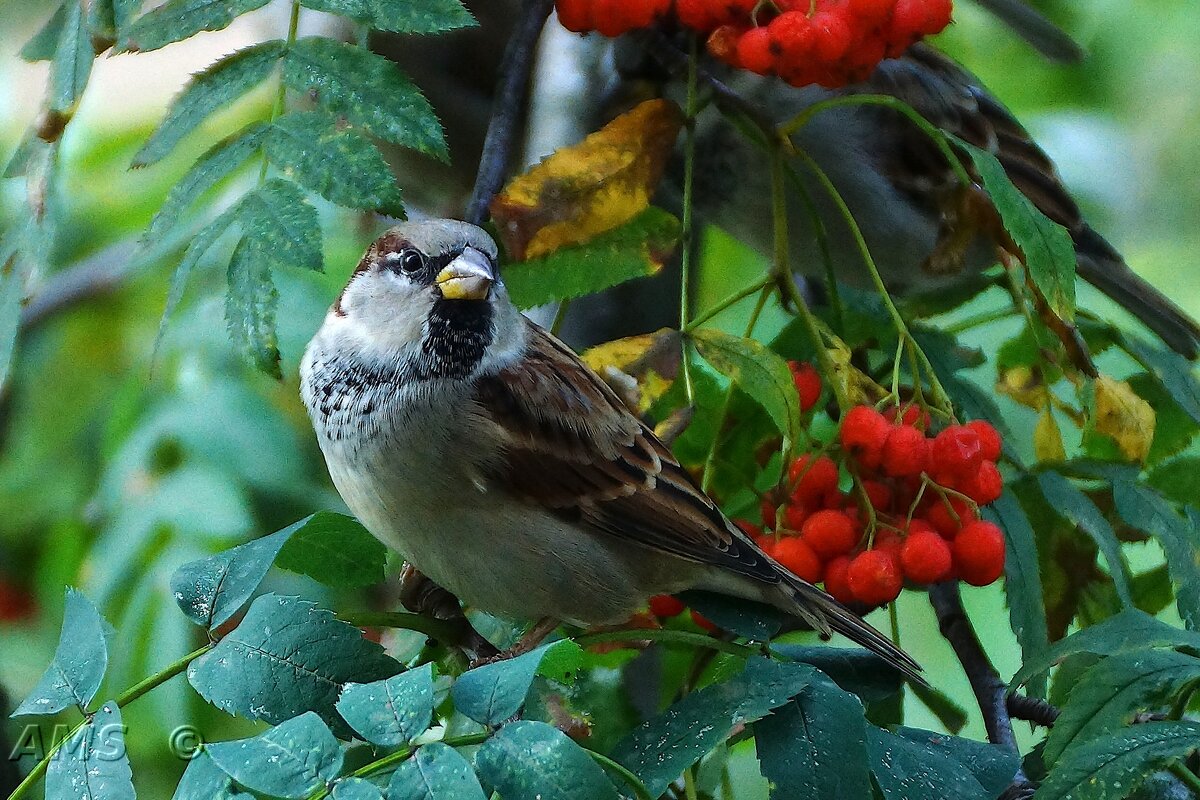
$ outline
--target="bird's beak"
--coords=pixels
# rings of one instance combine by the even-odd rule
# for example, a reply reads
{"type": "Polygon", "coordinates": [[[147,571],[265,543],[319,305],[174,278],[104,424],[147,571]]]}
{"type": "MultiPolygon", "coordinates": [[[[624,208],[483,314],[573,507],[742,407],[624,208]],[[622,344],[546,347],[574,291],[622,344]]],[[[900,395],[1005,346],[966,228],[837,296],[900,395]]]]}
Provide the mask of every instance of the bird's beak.
{"type": "Polygon", "coordinates": [[[436,282],[444,298],[452,300],[483,300],[487,298],[491,287],[496,278],[494,270],[488,257],[479,251],[468,247],[456,258],[443,268],[436,278],[436,282]]]}

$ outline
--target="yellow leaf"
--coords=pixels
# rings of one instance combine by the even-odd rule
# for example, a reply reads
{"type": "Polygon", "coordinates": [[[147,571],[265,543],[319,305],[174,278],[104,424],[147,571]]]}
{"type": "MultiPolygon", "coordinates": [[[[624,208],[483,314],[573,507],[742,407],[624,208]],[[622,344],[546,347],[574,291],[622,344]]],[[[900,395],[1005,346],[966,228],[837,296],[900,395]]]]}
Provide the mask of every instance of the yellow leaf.
{"type": "Polygon", "coordinates": [[[1066,456],[1065,449],[1060,430],[1054,417],[1049,408],[1045,408],[1040,415],[1034,429],[1034,449],[1035,455],[1040,462],[1060,462],[1065,460],[1066,456]]]}
{"type": "Polygon", "coordinates": [[[1095,411],[1094,424],[1095,430],[1108,436],[1115,440],[1123,455],[1132,461],[1144,461],[1149,452],[1154,435],[1156,423],[1155,412],[1148,402],[1136,394],[1126,381],[1118,381],[1101,374],[1095,381],[1095,411]]]}
{"type": "Polygon", "coordinates": [[[513,179],[493,201],[490,210],[508,254],[513,261],[540,257],[568,245],[581,243],[625,223],[647,208],[665,167],[684,119],[681,110],[671,101],[658,99],[644,102],[572,147],[560,149],[525,173],[513,179]]]}
{"type": "Polygon", "coordinates": [[[623,338],[598,345],[587,350],[581,356],[582,360],[608,383],[632,409],[643,414],[669,389],[678,373],[680,364],[680,349],[678,332],[669,328],[663,328],[653,333],[623,338]]]}
{"type": "Polygon", "coordinates": [[[886,396],[887,391],[851,363],[852,351],[839,338],[831,337],[831,346],[826,349],[835,373],[831,376],[822,375],[822,379],[836,386],[836,394],[847,397],[851,403],[858,404],[874,405],[886,396]]]}
{"type": "Polygon", "coordinates": [[[1049,398],[1046,387],[1039,373],[1025,366],[1018,366],[1003,371],[998,378],[996,386],[997,391],[1010,397],[1017,402],[1036,410],[1040,410],[1046,408],[1049,398]]]}

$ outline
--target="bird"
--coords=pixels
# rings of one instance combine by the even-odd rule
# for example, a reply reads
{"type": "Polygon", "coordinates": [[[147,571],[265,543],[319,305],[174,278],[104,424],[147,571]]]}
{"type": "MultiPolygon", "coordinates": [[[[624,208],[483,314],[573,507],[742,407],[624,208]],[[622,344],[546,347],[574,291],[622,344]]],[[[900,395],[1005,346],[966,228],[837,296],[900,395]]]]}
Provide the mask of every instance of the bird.
{"type": "Polygon", "coordinates": [[[568,346],[516,310],[498,270],[498,246],[482,228],[461,221],[434,219],[408,222],[384,232],[368,249],[304,352],[300,369],[301,393],[335,487],[366,529],[428,577],[471,606],[504,617],[539,621],[533,628],[544,636],[560,623],[591,627],[625,622],[654,595],[697,590],[769,604],[792,615],[824,635],[838,631],[918,681],[919,665],[887,638],[820,589],[785,570],[733,524],[673,456],[671,451],[568,346]]]}

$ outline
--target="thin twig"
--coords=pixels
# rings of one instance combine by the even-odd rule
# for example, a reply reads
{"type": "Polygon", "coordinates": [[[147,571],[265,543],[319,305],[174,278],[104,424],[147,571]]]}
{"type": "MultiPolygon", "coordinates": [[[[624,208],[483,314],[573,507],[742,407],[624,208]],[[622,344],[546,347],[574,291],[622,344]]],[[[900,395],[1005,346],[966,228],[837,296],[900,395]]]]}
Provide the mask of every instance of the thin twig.
{"type": "Polygon", "coordinates": [[[479,225],[487,216],[488,206],[507,176],[524,109],[534,62],[535,47],[554,0],[524,0],[500,65],[499,80],[474,188],[464,216],[466,221],[479,225]]]}

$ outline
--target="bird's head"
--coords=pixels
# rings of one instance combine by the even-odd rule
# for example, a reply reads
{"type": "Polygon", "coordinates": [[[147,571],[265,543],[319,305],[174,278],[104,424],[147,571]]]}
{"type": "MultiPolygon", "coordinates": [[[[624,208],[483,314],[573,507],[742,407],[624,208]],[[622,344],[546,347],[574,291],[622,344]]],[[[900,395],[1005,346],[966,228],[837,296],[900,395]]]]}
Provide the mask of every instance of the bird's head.
{"type": "Polygon", "coordinates": [[[415,377],[465,377],[476,371],[490,356],[493,360],[512,348],[511,339],[519,334],[518,314],[507,295],[497,269],[497,246],[488,234],[478,227],[464,222],[440,219],[408,222],[387,231],[371,245],[332,308],[327,323],[345,343],[380,358],[399,361],[412,370],[415,377]]]}

